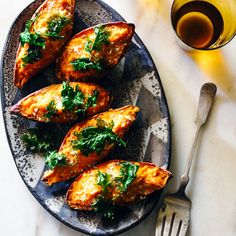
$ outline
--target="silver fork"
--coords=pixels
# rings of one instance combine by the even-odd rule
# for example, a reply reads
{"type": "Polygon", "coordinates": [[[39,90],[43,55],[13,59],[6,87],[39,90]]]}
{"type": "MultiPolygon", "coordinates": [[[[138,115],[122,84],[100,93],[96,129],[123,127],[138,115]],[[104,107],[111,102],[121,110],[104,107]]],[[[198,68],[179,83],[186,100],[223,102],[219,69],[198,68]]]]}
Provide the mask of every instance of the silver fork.
{"type": "Polygon", "coordinates": [[[190,216],[191,200],[186,196],[185,191],[187,185],[189,181],[189,173],[194,154],[195,149],[199,135],[200,130],[202,126],[206,123],[209,112],[213,103],[217,88],[215,84],[211,83],[204,83],[201,88],[195,120],[196,128],[194,139],[186,164],[184,173],[181,178],[180,186],[177,192],[171,194],[167,194],[164,199],[157,218],[156,232],[156,236],[182,236],[186,235],[190,220],[190,216]]]}

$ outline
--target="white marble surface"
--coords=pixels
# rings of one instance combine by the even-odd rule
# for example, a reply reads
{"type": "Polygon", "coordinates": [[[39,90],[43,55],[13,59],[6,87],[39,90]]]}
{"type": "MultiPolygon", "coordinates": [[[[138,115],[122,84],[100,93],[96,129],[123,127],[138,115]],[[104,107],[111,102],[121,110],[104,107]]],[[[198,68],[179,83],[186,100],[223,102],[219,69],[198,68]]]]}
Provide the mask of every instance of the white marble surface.
{"type": "MultiPolygon", "coordinates": [[[[194,130],[194,116],[200,87],[203,82],[211,81],[217,84],[218,92],[214,108],[200,140],[191,172],[191,180],[186,192],[192,200],[191,225],[188,235],[195,236],[236,236],[236,190],[235,186],[236,174],[236,91],[236,38],[230,42],[227,46],[220,50],[192,54],[188,54],[179,48],[175,41],[169,18],[171,1],[167,0],[106,0],[106,2],[119,12],[127,21],[135,23],[137,32],[149,50],[157,66],[168,101],[172,122],[172,158],[171,167],[174,177],[168,184],[167,190],[175,190],[180,176],[183,171],[185,159],[189,151],[194,130]]],[[[0,235],[9,236],[79,236],[83,235],[65,226],[56,220],[41,207],[27,189],[20,177],[13,161],[7,142],[1,113],[0,115],[0,148],[1,152],[0,179],[1,184],[0,205],[0,235]]],[[[32,1],[30,0],[14,0],[6,1],[0,0],[0,49],[2,50],[7,33],[11,24],[20,11],[32,1]]],[[[156,217],[155,210],[149,217],[136,227],[121,235],[126,236],[141,236],[145,235],[154,236],[154,228],[156,217]]]]}

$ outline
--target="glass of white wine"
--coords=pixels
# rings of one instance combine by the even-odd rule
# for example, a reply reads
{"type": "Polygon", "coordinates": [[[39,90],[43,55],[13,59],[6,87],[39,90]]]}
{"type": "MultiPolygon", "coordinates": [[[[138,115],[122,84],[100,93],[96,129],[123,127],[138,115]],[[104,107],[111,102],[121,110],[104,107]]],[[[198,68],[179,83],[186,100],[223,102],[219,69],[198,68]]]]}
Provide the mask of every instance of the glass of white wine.
{"type": "Polygon", "coordinates": [[[181,43],[187,50],[192,48],[202,50],[209,50],[218,48],[223,46],[229,42],[234,36],[236,31],[236,0],[174,0],[171,11],[171,19],[172,25],[178,37],[181,41],[181,43]]]}

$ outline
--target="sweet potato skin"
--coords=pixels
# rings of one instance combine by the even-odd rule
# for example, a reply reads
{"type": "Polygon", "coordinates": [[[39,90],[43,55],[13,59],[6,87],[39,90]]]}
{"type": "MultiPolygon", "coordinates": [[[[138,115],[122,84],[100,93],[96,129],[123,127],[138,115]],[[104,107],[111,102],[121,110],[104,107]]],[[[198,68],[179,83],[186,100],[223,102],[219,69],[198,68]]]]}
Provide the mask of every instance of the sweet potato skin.
{"type": "Polygon", "coordinates": [[[100,25],[111,34],[108,39],[110,45],[103,45],[101,51],[92,51],[91,56],[92,54],[91,61],[94,58],[98,58],[102,59],[106,66],[102,71],[98,71],[95,69],[88,69],[81,71],[75,71],[72,66],[70,62],[79,58],[88,58],[90,55],[86,52],[85,47],[87,42],[90,37],[93,39],[94,31],[95,26],[84,30],[75,35],[69,42],[65,48],[63,52],[57,61],[56,71],[58,80],[67,80],[74,81],[89,80],[99,78],[105,74],[106,74],[108,68],[114,67],[121,59],[127,50],[133,36],[134,32],[134,25],[123,22],[112,22],[104,24],[100,25]]]}
{"type": "Polygon", "coordinates": [[[42,57],[37,61],[31,64],[24,65],[22,58],[27,52],[28,47],[29,49],[29,45],[27,42],[23,47],[20,42],[17,52],[14,73],[14,83],[18,88],[22,88],[29,79],[37,74],[43,69],[56,60],[62,47],[67,41],[70,37],[72,32],[74,18],[75,0],[46,0],[36,11],[32,18],[33,19],[37,16],[36,21],[32,25],[30,31],[32,33],[36,32],[40,32],[44,30],[47,24],[47,20],[53,15],[59,12],[63,12],[63,16],[70,20],[70,23],[66,24],[61,31],[60,35],[64,37],[64,38],[58,40],[54,40],[47,36],[42,36],[46,41],[45,47],[42,51],[42,57]]]}
{"type": "Polygon", "coordinates": [[[49,170],[45,172],[42,179],[46,184],[51,185],[55,183],[67,180],[73,177],[77,176],[83,171],[89,167],[99,162],[104,158],[114,149],[114,145],[106,145],[102,153],[98,154],[95,152],[91,153],[87,156],[85,156],[78,150],[74,151],[71,142],[77,139],[74,133],[79,131],[87,127],[92,126],[97,126],[97,119],[100,118],[107,123],[113,121],[114,125],[112,131],[120,137],[122,138],[136,118],[136,116],[139,111],[139,107],[129,105],[115,110],[111,109],[103,113],[101,113],[88,119],[87,120],[76,125],[69,131],[63,141],[59,150],[59,153],[63,153],[66,157],[68,162],[73,164],[69,166],[57,167],[52,170],[49,170]]]}
{"type": "MultiPolygon", "coordinates": [[[[153,192],[163,188],[166,184],[171,174],[170,172],[155,165],[151,163],[139,162],[129,162],[138,166],[139,166],[136,177],[133,181],[129,186],[126,192],[120,194],[119,188],[117,188],[114,180],[111,186],[109,186],[106,195],[107,200],[112,200],[114,204],[121,205],[131,204],[140,200],[141,200],[153,192]]],[[[97,184],[97,177],[98,171],[104,173],[109,174],[112,179],[118,177],[120,174],[121,163],[126,161],[117,160],[113,160],[108,162],[102,163],[98,165],[94,168],[91,168],[81,174],[72,184],[69,189],[67,193],[67,203],[70,207],[74,209],[85,210],[93,210],[91,206],[96,200],[97,197],[103,195],[104,197],[103,191],[101,186],[97,184]]]]}
{"type": "MultiPolygon", "coordinates": [[[[21,100],[10,109],[11,113],[19,114],[24,117],[41,122],[48,122],[63,123],[79,119],[84,117],[80,117],[73,111],[67,111],[63,110],[62,103],[61,92],[63,87],[62,84],[53,84],[53,85],[46,87],[35,92],[29,95],[21,100]],[[45,116],[47,112],[46,107],[53,99],[57,105],[57,112],[50,120],[45,116]]],[[[109,106],[111,101],[111,97],[108,91],[98,85],[90,83],[74,82],[70,82],[69,85],[74,88],[78,86],[83,93],[85,94],[86,98],[90,95],[92,95],[93,91],[97,91],[99,92],[97,100],[96,106],[89,107],[86,112],[85,117],[89,117],[98,113],[106,110],[109,106]]]]}

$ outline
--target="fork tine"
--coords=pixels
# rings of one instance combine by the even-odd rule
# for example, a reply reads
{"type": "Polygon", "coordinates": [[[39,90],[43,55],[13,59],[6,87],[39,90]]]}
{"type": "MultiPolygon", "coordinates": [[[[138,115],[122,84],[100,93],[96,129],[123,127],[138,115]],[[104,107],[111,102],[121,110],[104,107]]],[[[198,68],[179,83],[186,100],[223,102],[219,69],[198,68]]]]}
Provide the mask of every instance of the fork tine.
{"type": "Polygon", "coordinates": [[[171,235],[174,220],[175,216],[174,212],[173,214],[168,214],[166,217],[164,231],[163,236],[171,236],[172,234],[171,235]]]}
{"type": "Polygon", "coordinates": [[[156,232],[155,236],[162,236],[166,235],[164,234],[166,226],[169,222],[167,222],[167,218],[169,217],[167,213],[168,212],[168,208],[169,208],[167,204],[166,203],[165,198],[160,208],[157,219],[156,228],[156,232]]]}
{"type": "Polygon", "coordinates": [[[174,235],[173,234],[173,226],[176,220],[175,219],[176,214],[174,211],[171,217],[171,221],[170,225],[169,234],[168,236],[174,235]]]}
{"type": "Polygon", "coordinates": [[[185,236],[187,231],[188,225],[188,223],[178,219],[176,219],[176,214],[174,213],[170,218],[170,216],[168,217],[163,215],[163,217],[159,218],[158,217],[158,221],[156,231],[156,236],[185,236]]]}
{"type": "Polygon", "coordinates": [[[172,235],[170,236],[180,236],[180,232],[182,227],[183,221],[180,219],[176,217],[173,225],[172,231],[172,235]]]}
{"type": "Polygon", "coordinates": [[[187,232],[189,224],[189,222],[187,221],[184,222],[183,220],[182,225],[180,231],[179,236],[185,236],[187,232]]]}
{"type": "Polygon", "coordinates": [[[171,232],[174,219],[175,215],[173,215],[173,213],[170,208],[169,210],[169,205],[166,205],[165,199],[164,202],[160,209],[159,214],[158,212],[158,217],[156,227],[156,236],[169,236],[171,232]]]}
{"type": "Polygon", "coordinates": [[[163,213],[161,209],[160,210],[157,221],[156,228],[156,234],[154,235],[159,236],[163,236],[163,235],[165,224],[166,217],[163,213]]]}
{"type": "Polygon", "coordinates": [[[172,234],[171,236],[185,236],[188,228],[189,222],[189,212],[187,211],[183,211],[183,210],[181,211],[177,211],[174,224],[173,223],[172,234]]]}
{"type": "Polygon", "coordinates": [[[189,223],[190,216],[190,212],[189,211],[191,206],[191,202],[187,199],[185,200],[177,198],[172,196],[167,196],[164,200],[162,205],[159,211],[157,220],[156,229],[156,236],[185,236],[186,234],[189,223]]]}

